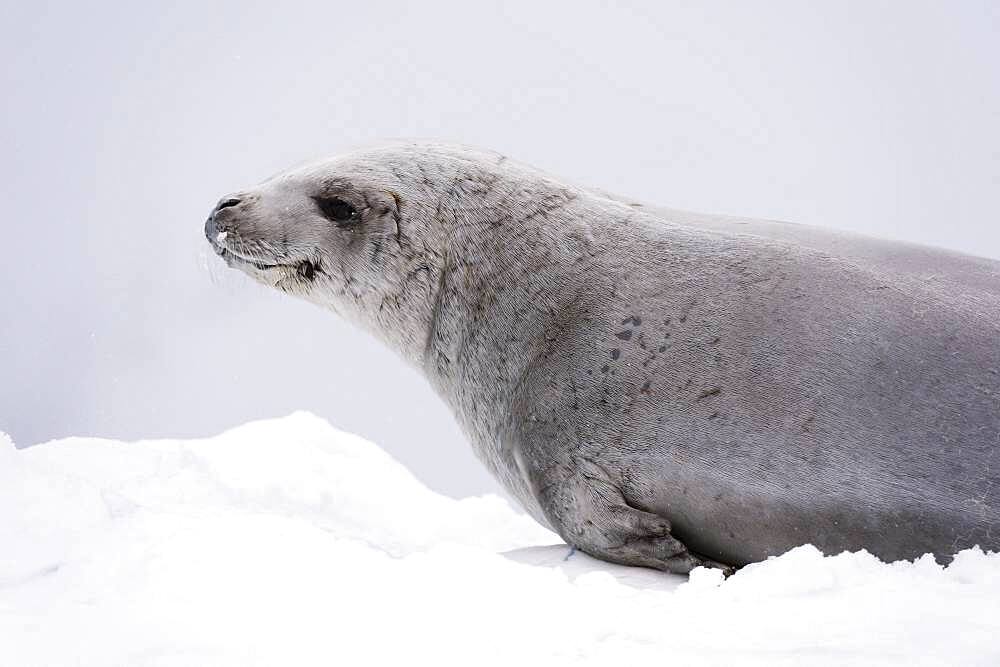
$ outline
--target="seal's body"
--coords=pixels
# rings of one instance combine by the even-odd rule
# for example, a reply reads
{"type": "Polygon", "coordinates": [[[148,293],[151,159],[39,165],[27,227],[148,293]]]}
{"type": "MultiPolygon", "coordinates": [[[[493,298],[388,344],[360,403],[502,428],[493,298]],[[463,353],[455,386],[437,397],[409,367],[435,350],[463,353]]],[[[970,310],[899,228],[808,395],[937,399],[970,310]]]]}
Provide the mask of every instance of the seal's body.
{"type": "Polygon", "coordinates": [[[827,552],[864,548],[887,560],[932,553],[944,557],[968,546],[1000,549],[1000,261],[789,224],[705,216],[642,206],[560,182],[494,154],[438,145],[408,144],[361,152],[292,171],[222,201],[206,224],[206,235],[225,260],[267,284],[331,308],[372,332],[422,371],[451,409],[483,461],[530,513],[575,546],[602,559],[683,572],[708,559],[738,566],[810,542],[827,552]]]}

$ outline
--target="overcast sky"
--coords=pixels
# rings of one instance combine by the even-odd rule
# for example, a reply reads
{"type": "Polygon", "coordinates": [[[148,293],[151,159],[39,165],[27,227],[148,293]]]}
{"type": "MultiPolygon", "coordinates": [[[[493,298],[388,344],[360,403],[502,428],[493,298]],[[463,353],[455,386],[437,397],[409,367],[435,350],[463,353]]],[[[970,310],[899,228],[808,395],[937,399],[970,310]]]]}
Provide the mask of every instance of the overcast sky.
{"type": "Polygon", "coordinates": [[[319,309],[258,288],[208,254],[202,224],[216,199],[294,164],[388,137],[434,138],[489,147],[573,180],[670,207],[794,221],[931,244],[1000,258],[1000,3],[984,2],[472,3],[271,2],[6,3],[0,20],[0,193],[3,206],[0,273],[0,426],[21,446],[72,434],[127,438],[207,435],[248,420],[305,408],[379,443],[439,492],[461,495],[496,489],[438,400],[416,374],[372,340],[319,309]]]}

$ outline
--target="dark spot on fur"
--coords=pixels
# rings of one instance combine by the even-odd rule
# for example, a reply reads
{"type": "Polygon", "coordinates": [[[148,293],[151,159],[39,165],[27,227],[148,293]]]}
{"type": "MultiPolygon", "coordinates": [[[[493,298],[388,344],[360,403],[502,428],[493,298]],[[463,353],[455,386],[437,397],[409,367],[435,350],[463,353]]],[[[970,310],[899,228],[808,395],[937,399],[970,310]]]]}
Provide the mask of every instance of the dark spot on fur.
{"type": "Polygon", "coordinates": [[[629,317],[622,321],[622,324],[625,325],[629,324],[631,322],[633,326],[637,327],[641,325],[642,321],[638,316],[633,316],[629,317]]]}
{"type": "Polygon", "coordinates": [[[630,328],[622,331],[615,334],[616,338],[627,341],[631,339],[633,332],[630,328]]]}
{"type": "Polygon", "coordinates": [[[706,389],[700,392],[696,400],[701,400],[708,397],[712,396],[717,395],[721,392],[721,388],[717,387],[711,387],[713,388],[706,389]]]}
{"type": "Polygon", "coordinates": [[[640,393],[647,394],[651,393],[650,392],[650,387],[651,383],[648,379],[641,387],[640,389],[640,393]]]}
{"type": "Polygon", "coordinates": [[[621,350],[617,348],[610,350],[610,355],[613,360],[617,360],[620,356],[621,350]]]}
{"type": "Polygon", "coordinates": [[[659,352],[662,353],[666,351],[666,347],[665,345],[661,345],[658,349],[659,352]]]}
{"type": "Polygon", "coordinates": [[[603,373],[607,373],[610,369],[611,368],[607,365],[605,365],[601,368],[601,372],[603,373]]]}

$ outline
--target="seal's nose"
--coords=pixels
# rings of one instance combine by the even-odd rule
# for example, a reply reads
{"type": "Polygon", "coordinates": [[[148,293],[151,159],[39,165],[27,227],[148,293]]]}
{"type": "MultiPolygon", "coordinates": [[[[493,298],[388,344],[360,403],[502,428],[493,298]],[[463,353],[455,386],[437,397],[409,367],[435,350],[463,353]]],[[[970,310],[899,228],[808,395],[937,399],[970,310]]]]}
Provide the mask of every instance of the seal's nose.
{"type": "Polygon", "coordinates": [[[205,224],[205,235],[211,242],[221,232],[227,231],[228,227],[221,218],[221,213],[226,209],[235,207],[243,201],[242,197],[232,196],[228,196],[221,199],[212,210],[205,224]]]}
{"type": "Polygon", "coordinates": [[[241,199],[233,197],[228,197],[230,198],[225,198],[219,202],[214,211],[213,214],[216,214],[223,209],[232,207],[237,205],[241,203],[241,199]]]}

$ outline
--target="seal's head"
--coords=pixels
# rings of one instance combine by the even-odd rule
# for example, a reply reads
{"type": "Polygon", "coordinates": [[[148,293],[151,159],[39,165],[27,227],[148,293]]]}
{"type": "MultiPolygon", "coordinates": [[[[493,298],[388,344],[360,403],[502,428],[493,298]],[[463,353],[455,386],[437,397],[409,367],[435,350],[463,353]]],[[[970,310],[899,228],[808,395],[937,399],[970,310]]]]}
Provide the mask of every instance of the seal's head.
{"type": "Polygon", "coordinates": [[[215,251],[230,267],[239,269],[260,283],[306,298],[322,297],[325,305],[338,305],[330,297],[365,279],[387,244],[398,242],[401,237],[401,198],[395,189],[401,184],[345,160],[330,160],[280,174],[251,189],[227,195],[220,200],[205,223],[205,235],[215,251]]]}
{"type": "Polygon", "coordinates": [[[441,329],[435,323],[441,309],[441,288],[447,281],[450,292],[492,279],[482,258],[503,268],[517,261],[507,243],[513,233],[521,237],[533,229],[528,221],[540,219],[567,200],[564,189],[497,154],[459,147],[424,143],[401,143],[362,151],[318,162],[279,174],[253,188],[222,197],[205,224],[205,234],[216,253],[232,266],[263,284],[327,307],[378,336],[409,360],[419,363],[425,354],[429,331],[441,329]]]}

